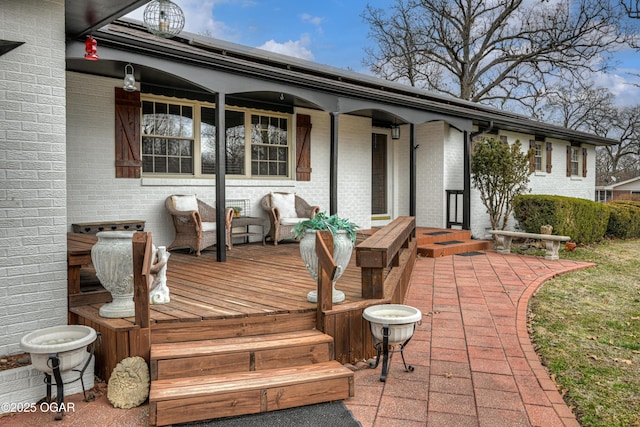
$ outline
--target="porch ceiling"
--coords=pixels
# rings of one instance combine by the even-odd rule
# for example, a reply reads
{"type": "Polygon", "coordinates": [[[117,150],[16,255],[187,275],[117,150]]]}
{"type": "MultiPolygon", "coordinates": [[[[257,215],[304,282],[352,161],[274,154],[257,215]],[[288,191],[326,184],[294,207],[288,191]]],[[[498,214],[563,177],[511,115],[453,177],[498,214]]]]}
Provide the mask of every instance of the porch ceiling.
{"type": "Polygon", "coordinates": [[[65,0],[65,31],[67,38],[77,38],[82,37],[124,15],[140,7],[149,2],[149,0],[95,0],[91,1],[83,0],[65,0]]]}

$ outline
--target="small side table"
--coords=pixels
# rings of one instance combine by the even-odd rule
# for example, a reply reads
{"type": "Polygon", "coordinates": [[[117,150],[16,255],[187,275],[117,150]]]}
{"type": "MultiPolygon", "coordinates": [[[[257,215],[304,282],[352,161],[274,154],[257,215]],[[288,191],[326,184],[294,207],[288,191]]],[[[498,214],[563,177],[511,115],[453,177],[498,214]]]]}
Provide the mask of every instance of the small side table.
{"type": "Polygon", "coordinates": [[[231,237],[232,240],[235,237],[244,237],[247,243],[250,236],[259,236],[261,239],[263,245],[265,245],[265,236],[264,232],[265,222],[265,218],[260,217],[239,216],[241,217],[233,217],[231,225],[232,230],[231,237]],[[251,226],[260,227],[260,232],[252,232],[250,228],[251,226]],[[233,228],[239,228],[244,226],[244,230],[240,232],[233,232],[233,228]]]}

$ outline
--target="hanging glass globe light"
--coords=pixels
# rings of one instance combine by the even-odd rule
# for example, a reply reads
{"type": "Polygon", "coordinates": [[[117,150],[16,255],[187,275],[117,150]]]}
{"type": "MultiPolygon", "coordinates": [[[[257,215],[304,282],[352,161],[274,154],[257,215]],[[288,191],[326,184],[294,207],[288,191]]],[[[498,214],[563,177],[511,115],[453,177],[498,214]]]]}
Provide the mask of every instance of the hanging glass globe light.
{"type": "Polygon", "coordinates": [[[144,12],[143,19],[148,31],[156,35],[167,38],[172,38],[181,32],[184,27],[185,22],[184,13],[178,5],[169,0],[153,0],[146,5],[144,12]]]}

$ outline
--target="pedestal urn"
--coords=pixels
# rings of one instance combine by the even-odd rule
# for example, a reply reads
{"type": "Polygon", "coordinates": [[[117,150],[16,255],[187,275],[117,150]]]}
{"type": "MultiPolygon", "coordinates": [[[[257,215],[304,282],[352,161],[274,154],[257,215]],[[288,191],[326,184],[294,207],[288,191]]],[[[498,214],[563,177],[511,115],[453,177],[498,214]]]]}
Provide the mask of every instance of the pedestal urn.
{"type": "Polygon", "coordinates": [[[135,307],[133,299],[134,291],[132,245],[132,238],[135,231],[106,231],[97,233],[98,241],[93,247],[91,253],[92,261],[98,278],[103,287],[111,293],[113,302],[104,304],[99,311],[100,316],[108,318],[119,318],[135,316],[135,307]]]}
{"type": "MultiPolygon", "coordinates": [[[[352,254],[353,244],[348,232],[344,230],[338,230],[333,235],[334,248],[333,251],[333,257],[337,267],[336,275],[332,284],[332,302],[337,303],[345,300],[345,293],[335,288],[336,281],[341,277],[348,265],[352,254]]],[[[316,240],[316,230],[307,230],[300,241],[300,250],[303,261],[308,272],[317,284],[318,276],[318,262],[315,250],[316,240]]],[[[307,293],[307,301],[317,303],[317,290],[307,293]]]]}

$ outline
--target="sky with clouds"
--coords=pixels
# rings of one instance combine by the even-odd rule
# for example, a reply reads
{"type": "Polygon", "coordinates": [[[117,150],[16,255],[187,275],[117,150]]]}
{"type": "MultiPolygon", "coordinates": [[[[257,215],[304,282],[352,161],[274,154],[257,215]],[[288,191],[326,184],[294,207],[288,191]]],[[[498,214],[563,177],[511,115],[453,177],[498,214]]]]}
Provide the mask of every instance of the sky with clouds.
{"type": "MultiPolygon", "coordinates": [[[[314,1],[292,0],[173,0],[185,13],[185,31],[201,34],[251,47],[255,47],[361,73],[371,74],[362,63],[365,53],[364,48],[371,45],[368,35],[369,28],[362,18],[362,14],[367,4],[383,8],[389,6],[394,0],[330,0],[314,1]]],[[[617,69],[606,75],[595,76],[596,83],[609,88],[621,105],[635,105],[640,103],[640,89],[629,85],[629,74],[640,74],[640,52],[620,52],[616,55],[617,69]]],[[[142,20],[144,7],[127,15],[134,19],[142,20]]]]}

